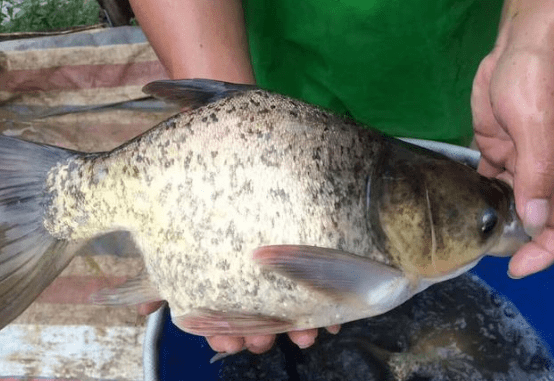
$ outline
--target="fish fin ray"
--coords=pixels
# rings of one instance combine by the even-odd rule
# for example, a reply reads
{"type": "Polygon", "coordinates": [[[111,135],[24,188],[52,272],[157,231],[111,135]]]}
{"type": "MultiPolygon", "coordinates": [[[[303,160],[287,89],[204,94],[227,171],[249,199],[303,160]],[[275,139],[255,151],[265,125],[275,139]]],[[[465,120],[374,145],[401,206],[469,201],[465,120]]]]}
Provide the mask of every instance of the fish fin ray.
{"type": "Polygon", "coordinates": [[[38,249],[34,253],[33,257],[27,259],[27,263],[12,270],[8,270],[8,266],[2,265],[2,273],[3,279],[0,283],[0,329],[4,327],[21,314],[39,295],[62,271],[69,263],[73,257],[73,252],[69,250],[66,242],[57,240],[53,241],[49,237],[45,239],[41,237],[36,240],[38,249]]]}
{"type": "Polygon", "coordinates": [[[76,152],[52,146],[32,143],[9,137],[0,135],[0,329],[8,324],[25,310],[68,264],[73,256],[74,245],[70,245],[50,235],[43,225],[45,197],[44,187],[49,170],[56,164],[77,154],[76,152]]]}
{"type": "Polygon", "coordinates": [[[137,276],[128,280],[122,284],[113,288],[107,288],[99,291],[91,295],[90,299],[92,303],[103,305],[133,305],[157,301],[162,300],[159,293],[150,280],[145,270],[137,276]]]}
{"type": "Polygon", "coordinates": [[[338,250],[311,246],[289,245],[262,246],[254,252],[254,260],[265,268],[278,273],[318,291],[326,293],[345,301],[351,300],[362,305],[369,305],[376,308],[389,308],[387,297],[402,299],[404,294],[412,296],[413,286],[402,271],[374,260],[338,250]]]}
{"type": "Polygon", "coordinates": [[[293,323],[288,320],[266,315],[237,312],[221,312],[208,309],[198,309],[193,312],[182,316],[172,316],[173,323],[183,331],[197,335],[206,336],[217,336],[221,335],[230,336],[239,336],[260,335],[281,333],[294,329],[293,323]]]}
{"type": "Polygon", "coordinates": [[[168,102],[174,103],[186,109],[194,109],[227,97],[233,94],[258,88],[253,85],[237,84],[206,79],[186,79],[184,80],[161,80],[152,82],[146,85],[142,89],[145,93],[168,102]]]}

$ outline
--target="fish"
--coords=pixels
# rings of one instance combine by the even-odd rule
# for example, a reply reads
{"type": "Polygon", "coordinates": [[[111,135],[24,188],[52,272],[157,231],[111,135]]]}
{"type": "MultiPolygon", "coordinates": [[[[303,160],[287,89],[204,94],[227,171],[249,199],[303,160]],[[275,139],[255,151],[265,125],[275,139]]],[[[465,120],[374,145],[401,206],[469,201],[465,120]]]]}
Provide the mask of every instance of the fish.
{"type": "Polygon", "coordinates": [[[506,183],[479,175],[474,169],[422,148],[395,139],[346,118],[289,97],[251,86],[201,79],[150,82],[143,90],[148,94],[180,104],[183,111],[109,152],[86,153],[0,136],[0,329],[16,318],[67,265],[81,243],[112,231],[128,231],[144,258],[145,270],[123,285],[96,293],[93,302],[108,305],[128,305],[167,300],[174,322],[181,330],[202,336],[267,334],[339,324],[385,313],[434,284],[468,272],[484,255],[509,256],[528,240],[515,211],[513,191],[506,183]]]}
{"type": "MultiPolygon", "coordinates": [[[[397,381],[420,380],[439,381],[443,380],[508,381],[532,380],[543,381],[554,379],[554,360],[546,342],[529,323],[513,303],[477,276],[470,273],[432,286],[395,309],[378,316],[344,324],[339,335],[333,335],[322,329],[317,340],[311,347],[301,350],[285,335],[278,336],[274,347],[264,354],[256,355],[245,351],[226,357],[217,365],[219,378],[228,381],[270,379],[275,381],[295,379],[308,379],[316,381],[347,380],[356,381],[397,381]]],[[[172,345],[176,347],[188,341],[185,333],[175,332],[172,345]]],[[[162,365],[169,375],[178,371],[168,362],[162,365]]],[[[165,349],[169,343],[162,342],[161,346],[165,349]]],[[[188,364],[178,363],[181,368],[188,364]]],[[[171,326],[167,320],[164,325],[171,326]]]]}

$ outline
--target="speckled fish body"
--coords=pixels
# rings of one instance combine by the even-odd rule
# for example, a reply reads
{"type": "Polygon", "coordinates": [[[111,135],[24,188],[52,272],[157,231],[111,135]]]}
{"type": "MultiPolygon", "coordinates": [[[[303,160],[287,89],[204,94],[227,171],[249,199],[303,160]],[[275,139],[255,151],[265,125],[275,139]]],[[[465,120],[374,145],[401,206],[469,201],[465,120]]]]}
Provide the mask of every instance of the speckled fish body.
{"type": "MultiPolygon", "coordinates": [[[[108,153],[80,154],[44,147],[52,163],[38,175],[45,177],[40,204],[41,234],[59,245],[69,242],[79,242],[113,230],[129,230],[145,258],[146,273],[125,290],[135,296],[127,298],[117,291],[97,299],[102,302],[128,303],[160,299],[168,300],[175,321],[182,329],[199,334],[246,334],[269,333],[334,324],[384,313],[435,282],[458,275],[472,266],[487,252],[505,253],[506,226],[517,224],[509,188],[498,181],[485,179],[468,167],[393,140],[353,122],[292,99],[255,88],[224,86],[212,81],[180,81],[172,94],[197,101],[198,95],[190,95],[189,85],[200,85],[201,104],[162,123],[142,135],[108,153]],[[255,261],[251,255],[262,247],[255,261]]],[[[4,210],[9,214],[22,207],[9,204],[4,210]]],[[[62,268],[70,256],[52,262],[62,268]]],[[[0,157],[10,142],[0,141],[0,157]]],[[[162,83],[161,90],[171,89],[176,83],[162,83]]]]}
{"type": "Polygon", "coordinates": [[[316,294],[281,275],[263,271],[251,259],[253,250],[261,246],[290,243],[334,248],[361,255],[374,254],[372,241],[368,233],[365,206],[367,179],[382,143],[380,135],[354,127],[352,123],[290,99],[260,91],[253,91],[215,102],[192,113],[181,114],[109,154],[86,158],[79,157],[59,165],[48,177],[48,188],[59,195],[52,199],[46,226],[55,237],[71,240],[87,238],[111,229],[127,229],[132,232],[144,257],[151,281],[156,285],[162,298],[169,301],[174,316],[185,315],[199,309],[256,313],[290,320],[304,315],[305,325],[329,324],[336,314],[344,315],[339,304],[331,298],[316,294]],[[312,319],[325,316],[325,320],[319,322],[312,319]],[[74,190],[66,192],[69,183],[74,190]]]}

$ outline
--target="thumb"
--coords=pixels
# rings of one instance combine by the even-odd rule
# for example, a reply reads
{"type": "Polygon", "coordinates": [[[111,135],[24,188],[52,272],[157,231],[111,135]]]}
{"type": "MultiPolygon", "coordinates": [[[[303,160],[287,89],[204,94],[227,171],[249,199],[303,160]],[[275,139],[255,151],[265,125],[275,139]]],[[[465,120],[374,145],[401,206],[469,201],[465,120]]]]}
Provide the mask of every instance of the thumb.
{"type": "Polygon", "coordinates": [[[535,129],[528,129],[527,132],[536,132],[522,137],[516,145],[517,154],[514,178],[514,193],[518,214],[522,219],[526,233],[533,237],[540,233],[547,222],[552,210],[551,200],[554,188],[554,147],[552,143],[554,136],[554,129],[545,130],[540,133],[535,129]]]}
{"type": "Polygon", "coordinates": [[[500,62],[496,79],[496,86],[491,86],[491,95],[494,100],[493,108],[496,116],[512,139],[516,150],[515,161],[505,163],[507,171],[513,173],[514,194],[518,213],[522,220],[527,233],[533,237],[540,233],[550,217],[552,210],[552,194],[554,187],[554,116],[551,105],[554,101],[554,73],[551,68],[554,57],[550,52],[517,49],[512,51],[500,62]]]}

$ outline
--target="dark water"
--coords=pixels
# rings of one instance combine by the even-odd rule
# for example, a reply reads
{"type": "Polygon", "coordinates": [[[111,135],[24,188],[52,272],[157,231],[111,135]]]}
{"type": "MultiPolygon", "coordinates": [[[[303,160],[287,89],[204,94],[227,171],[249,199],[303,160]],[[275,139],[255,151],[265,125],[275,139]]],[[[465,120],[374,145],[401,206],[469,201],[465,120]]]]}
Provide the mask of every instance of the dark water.
{"type": "MultiPolygon", "coordinates": [[[[245,351],[211,365],[207,361],[213,354],[204,339],[182,333],[167,320],[161,340],[160,361],[160,379],[165,380],[332,380],[477,380],[553,380],[554,364],[547,345],[529,324],[513,303],[472,275],[466,275],[434,286],[387,314],[343,325],[340,335],[332,335],[321,329],[315,346],[301,350],[290,342],[286,335],[280,335],[271,351],[261,355],[253,355],[245,351]]],[[[545,292],[541,305],[533,306],[546,314],[552,298],[545,292]]],[[[484,266],[480,271],[497,270],[503,266],[493,262],[484,266]]]]}
{"type": "Polygon", "coordinates": [[[551,353],[554,346],[554,266],[547,270],[519,280],[510,279],[506,274],[509,258],[484,257],[480,262],[471,272],[477,275],[482,279],[497,292],[503,295],[511,301],[518,309],[529,323],[549,346],[551,353]]]}

